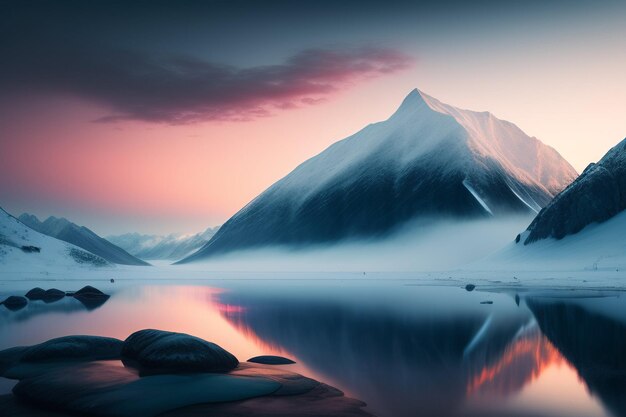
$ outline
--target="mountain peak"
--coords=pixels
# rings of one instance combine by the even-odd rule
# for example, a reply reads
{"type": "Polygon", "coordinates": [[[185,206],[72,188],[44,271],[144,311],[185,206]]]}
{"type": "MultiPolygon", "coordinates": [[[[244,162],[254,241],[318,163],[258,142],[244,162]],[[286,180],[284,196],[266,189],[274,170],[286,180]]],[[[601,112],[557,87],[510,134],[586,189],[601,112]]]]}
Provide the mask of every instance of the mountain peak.
{"type": "Polygon", "coordinates": [[[396,111],[395,114],[403,113],[407,111],[411,111],[422,107],[423,106],[427,105],[427,104],[424,98],[424,95],[419,89],[415,88],[409,92],[409,93],[404,99],[401,104],[396,111]]]}
{"type": "Polygon", "coordinates": [[[339,242],[345,239],[372,238],[395,232],[402,225],[419,218],[446,217],[475,218],[495,217],[536,212],[575,177],[575,171],[556,151],[529,137],[512,123],[499,120],[488,113],[463,110],[443,103],[417,89],[413,89],[404,99],[396,112],[387,120],[370,125],[351,136],[334,144],[318,155],[308,160],[253,200],[227,221],[203,248],[181,262],[188,262],[231,251],[269,246],[302,245],[339,242]]]}

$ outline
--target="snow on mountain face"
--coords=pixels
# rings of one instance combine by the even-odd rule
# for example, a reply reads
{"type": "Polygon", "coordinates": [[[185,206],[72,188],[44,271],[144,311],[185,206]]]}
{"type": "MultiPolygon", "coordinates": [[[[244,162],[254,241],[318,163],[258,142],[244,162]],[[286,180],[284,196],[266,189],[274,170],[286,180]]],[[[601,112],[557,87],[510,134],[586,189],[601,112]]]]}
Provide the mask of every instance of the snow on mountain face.
{"type": "Polygon", "coordinates": [[[345,238],[374,237],[391,232],[409,220],[419,217],[444,217],[461,218],[499,216],[515,213],[536,212],[575,178],[576,172],[555,150],[526,135],[513,124],[497,119],[493,115],[458,109],[442,103],[415,89],[407,96],[398,110],[386,121],[369,125],[359,132],[331,146],[320,154],[308,160],[264,192],[233,216],[203,248],[184,261],[200,259],[211,254],[267,245],[296,245],[337,241],[345,238]]]}
{"type": "Polygon", "coordinates": [[[110,266],[110,263],[100,257],[79,248],[73,245],[40,233],[30,228],[0,208],[0,264],[4,272],[10,272],[14,270],[35,269],[45,270],[54,267],[74,267],[78,266],[89,267],[95,267],[110,266]]]}
{"type": "Polygon", "coordinates": [[[147,263],[133,256],[121,248],[101,237],[86,227],[77,225],[64,218],[57,218],[52,216],[41,223],[36,216],[25,213],[18,217],[20,221],[32,229],[49,236],[59,239],[77,246],[102,258],[113,263],[127,265],[148,265],[147,263]]]}
{"type": "MultiPolygon", "coordinates": [[[[549,238],[561,239],[568,235],[576,234],[591,223],[603,223],[626,209],[626,139],[613,148],[596,164],[590,164],[585,170],[574,182],[558,195],[541,211],[528,228],[524,235],[523,244],[529,244],[542,239],[549,238]]],[[[522,240],[521,235],[518,241],[522,240]]]]}
{"type": "Polygon", "coordinates": [[[217,231],[218,227],[208,228],[203,232],[193,235],[189,235],[171,234],[166,236],[154,235],[144,235],[136,233],[129,233],[117,236],[109,236],[108,239],[115,244],[121,247],[138,258],[148,260],[179,260],[193,253],[206,244],[217,231]]]}

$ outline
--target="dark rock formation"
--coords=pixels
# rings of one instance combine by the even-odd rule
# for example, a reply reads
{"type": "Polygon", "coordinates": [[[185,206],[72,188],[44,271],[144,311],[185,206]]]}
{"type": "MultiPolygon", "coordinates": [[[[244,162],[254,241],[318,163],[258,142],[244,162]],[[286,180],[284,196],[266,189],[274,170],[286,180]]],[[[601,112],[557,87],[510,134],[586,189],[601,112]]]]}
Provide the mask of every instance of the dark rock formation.
{"type": "Polygon", "coordinates": [[[48,303],[60,300],[62,298],[67,294],[63,291],[54,288],[46,290],[42,290],[44,289],[37,287],[30,290],[26,293],[25,297],[32,301],[40,300],[48,303]]]}
{"type": "MultiPolygon", "coordinates": [[[[227,373],[207,373],[198,368],[184,374],[139,375],[133,368],[122,367],[115,361],[99,360],[119,357],[122,341],[91,336],[70,336],[53,340],[31,347],[19,347],[0,351],[0,374],[19,380],[11,395],[0,396],[0,414],[18,417],[67,417],[75,415],[106,417],[151,417],[165,414],[170,417],[203,415],[236,416],[312,416],[365,417],[370,415],[362,410],[364,403],[346,397],[338,390],[301,375],[273,367],[254,364],[241,364],[227,373]],[[245,402],[267,397],[269,401],[245,402]]],[[[209,343],[187,335],[151,330],[134,333],[126,350],[135,351],[131,347],[143,352],[153,349],[173,359],[188,358],[194,348],[202,357],[204,347],[196,342],[209,343]]]]}
{"type": "Polygon", "coordinates": [[[26,246],[22,246],[21,249],[23,252],[30,253],[40,253],[41,249],[41,248],[35,246],[29,245],[24,245],[26,246]]]}
{"type": "Polygon", "coordinates": [[[67,336],[53,339],[28,348],[23,354],[21,358],[21,362],[35,362],[57,360],[61,359],[74,360],[84,360],[88,359],[93,360],[116,359],[120,357],[123,342],[113,338],[86,335],[84,336],[67,336]]]}
{"type": "Polygon", "coordinates": [[[248,359],[248,362],[263,364],[270,365],[279,365],[294,364],[296,361],[284,357],[271,355],[261,355],[263,356],[258,356],[248,359]]]}
{"type": "Polygon", "coordinates": [[[46,291],[43,289],[39,287],[35,287],[27,292],[24,296],[30,300],[41,300],[44,298],[46,291]]]}
{"type": "Polygon", "coordinates": [[[142,370],[154,373],[189,372],[225,372],[233,369],[240,363],[234,356],[216,344],[185,334],[148,329],[136,332],[129,336],[124,343],[122,354],[124,359],[136,362],[142,370]]]}
{"type": "Polygon", "coordinates": [[[24,297],[20,296],[10,296],[1,303],[8,309],[12,311],[20,310],[20,309],[24,308],[28,304],[28,300],[24,297]]]}

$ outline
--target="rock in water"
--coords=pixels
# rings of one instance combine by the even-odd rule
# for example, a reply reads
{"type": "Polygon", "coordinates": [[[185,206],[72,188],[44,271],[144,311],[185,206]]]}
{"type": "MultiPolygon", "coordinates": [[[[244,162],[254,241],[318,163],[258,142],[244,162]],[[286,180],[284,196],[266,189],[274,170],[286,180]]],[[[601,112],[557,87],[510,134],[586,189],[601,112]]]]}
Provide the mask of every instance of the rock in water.
{"type": "Polygon", "coordinates": [[[43,301],[48,303],[60,300],[60,299],[65,297],[65,292],[58,289],[53,288],[53,289],[46,290],[44,296],[41,298],[43,301]]]}
{"type": "Polygon", "coordinates": [[[25,307],[27,305],[28,301],[25,297],[19,296],[9,296],[2,304],[8,309],[12,311],[16,311],[21,309],[25,307]]]}
{"type": "Polygon", "coordinates": [[[72,296],[79,301],[88,309],[94,309],[99,307],[103,304],[108,300],[110,296],[95,288],[91,286],[86,286],[73,293],[67,294],[72,296]]]}
{"type": "Polygon", "coordinates": [[[205,372],[224,372],[234,369],[239,363],[235,357],[218,345],[190,335],[150,329],[146,329],[131,334],[124,343],[122,350],[122,357],[136,362],[144,370],[154,373],[205,372]]]}
{"type": "Polygon", "coordinates": [[[35,287],[27,292],[25,296],[30,300],[42,300],[45,295],[46,291],[39,287],[35,287]]]}
{"type": "Polygon", "coordinates": [[[74,296],[89,296],[93,297],[98,296],[107,296],[103,292],[91,286],[88,285],[73,293],[74,296]]]}
{"type": "Polygon", "coordinates": [[[477,287],[473,284],[467,284],[465,287],[466,291],[470,292],[474,290],[477,287]]]}
{"type": "Polygon", "coordinates": [[[263,364],[270,365],[281,365],[292,364],[297,363],[290,359],[283,357],[279,356],[267,355],[261,355],[263,356],[258,356],[248,359],[248,362],[263,364]]]}

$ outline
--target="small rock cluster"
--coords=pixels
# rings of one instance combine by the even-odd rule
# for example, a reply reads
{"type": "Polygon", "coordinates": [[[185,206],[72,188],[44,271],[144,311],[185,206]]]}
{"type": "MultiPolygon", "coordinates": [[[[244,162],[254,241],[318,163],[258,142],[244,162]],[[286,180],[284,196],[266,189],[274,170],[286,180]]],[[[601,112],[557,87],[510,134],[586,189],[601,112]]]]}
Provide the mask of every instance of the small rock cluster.
{"type": "Polygon", "coordinates": [[[88,285],[77,291],[71,291],[67,292],[54,288],[46,290],[36,287],[30,290],[23,296],[10,296],[0,303],[8,309],[12,311],[16,311],[26,307],[29,301],[42,301],[45,303],[53,303],[67,296],[73,297],[81,302],[88,308],[94,308],[104,303],[110,296],[95,288],[88,285]]]}

